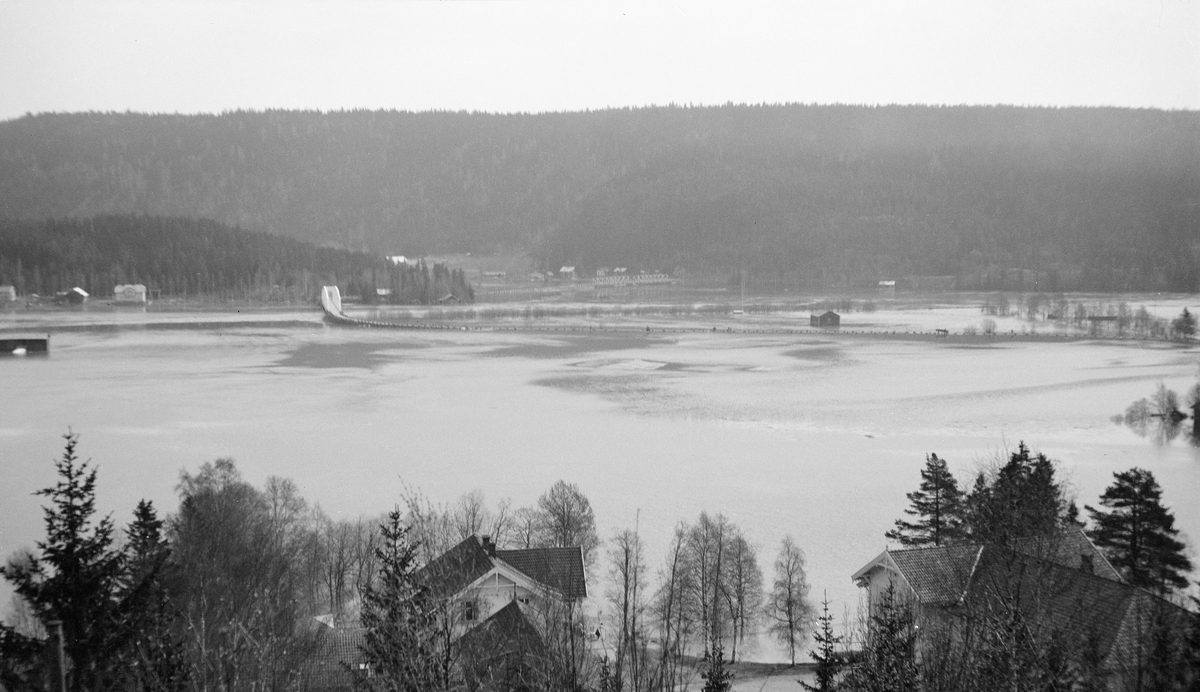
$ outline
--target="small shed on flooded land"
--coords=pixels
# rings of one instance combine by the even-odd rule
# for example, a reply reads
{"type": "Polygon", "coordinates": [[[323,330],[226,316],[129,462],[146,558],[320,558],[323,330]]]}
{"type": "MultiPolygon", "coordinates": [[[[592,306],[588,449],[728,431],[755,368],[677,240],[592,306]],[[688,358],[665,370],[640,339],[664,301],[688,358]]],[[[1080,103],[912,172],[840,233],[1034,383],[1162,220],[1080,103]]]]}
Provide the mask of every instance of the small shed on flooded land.
{"type": "Polygon", "coordinates": [[[17,296],[15,287],[10,285],[0,286],[0,303],[11,302],[15,301],[17,296]]]}
{"type": "Polygon", "coordinates": [[[74,304],[80,304],[86,302],[90,296],[88,292],[79,287],[75,287],[66,291],[62,291],[55,294],[55,302],[74,304]]]}
{"type": "Polygon", "coordinates": [[[827,311],[820,315],[810,315],[810,326],[817,327],[840,327],[840,316],[836,313],[832,311],[827,311]]]}

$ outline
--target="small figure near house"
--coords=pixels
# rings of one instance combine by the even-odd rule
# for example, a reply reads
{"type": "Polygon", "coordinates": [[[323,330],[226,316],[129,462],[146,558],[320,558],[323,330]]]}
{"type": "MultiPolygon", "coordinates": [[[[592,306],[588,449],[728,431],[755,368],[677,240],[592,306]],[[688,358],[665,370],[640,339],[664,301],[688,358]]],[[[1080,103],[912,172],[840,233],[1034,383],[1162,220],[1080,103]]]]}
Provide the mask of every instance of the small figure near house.
{"type": "Polygon", "coordinates": [[[831,311],[827,311],[820,315],[810,315],[810,326],[825,328],[838,328],[840,325],[840,315],[831,311]]]}

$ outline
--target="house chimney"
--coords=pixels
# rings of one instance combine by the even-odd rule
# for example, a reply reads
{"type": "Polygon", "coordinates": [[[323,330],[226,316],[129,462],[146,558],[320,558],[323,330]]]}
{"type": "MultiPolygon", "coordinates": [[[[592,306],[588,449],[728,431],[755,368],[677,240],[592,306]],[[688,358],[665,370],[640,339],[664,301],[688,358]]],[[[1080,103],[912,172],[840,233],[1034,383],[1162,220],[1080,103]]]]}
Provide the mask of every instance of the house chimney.
{"type": "Polygon", "coordinates": [[[487,553],[489,557],[495,557],[496,552],[496,548],[489,534],[481,537],[483,547],[487,553]]]}
{"type": "Polygon", "coordinates": [[[1089,574],[1094,574],[1094,568],[1093,555],[1089,554],[1081,554],[1080,559],[1080,570],[1089,574]]]}

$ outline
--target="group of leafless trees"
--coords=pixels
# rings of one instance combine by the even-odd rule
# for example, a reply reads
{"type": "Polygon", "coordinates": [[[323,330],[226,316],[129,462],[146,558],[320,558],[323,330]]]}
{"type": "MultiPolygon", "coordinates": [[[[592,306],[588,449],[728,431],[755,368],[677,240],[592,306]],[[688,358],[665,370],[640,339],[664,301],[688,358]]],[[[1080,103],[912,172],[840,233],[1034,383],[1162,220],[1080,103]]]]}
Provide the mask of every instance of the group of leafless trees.
{"type": "MultiPolygon", "coordinates": [[[[178,512],[161,519],[151,504],[144,502],[122,534],[109,518],[95,517],[96,470],[75,455],[77,437],[69,434],[57,485],[39,492],[52,500],[47,509],[47,538],[34,549],[14,553],[0,572],[17,590],[0,630],[0,685],[12,692],[45,688],[43,652],[50,622],[62,622],[68,689],[94,691],[137,689],[177,692],[301,690],[307,665],[319,649],[321,628],[314,617],[336,626],[360,621],[366,596],[379,589],[386,553],[385,518],[334,520],[304,499],[292,481],[272,476],[259,488],[244,480],[232,459],[220,459],[180,475],[178,512]]],[[[414,490],[406,494],[404,520],[419,564],[426,564],[460,536],[490,532],[509,546],[581,545],[593,556],[598,542],[592,509],[578,487],[561,481],[540,497],[536,506],[511,511],[506,500],[488,509],[480,492],[467,493],[453,506],[433,505],[414,490]]],[[[583,625],[576,613],[543,613],[571,626],[546,629],[567,636],[567,648],[583,639],[583,625]]],[[[445,634],[453,624],[442,616],[437,634],[445,634]]],[[[546,636],[547,647],[556,644],[555,636],[546,636]]],[[[576,670],[568,660],[559,668],[576,670]]]]}
{"type": "MultiPolygon", "coordinates": [[[[1083,328],[1096,335],[1128,336],[1157,339],[1188,339],[1196,332],[1196,318],[1185,308],[1176,319],[1161,318],[1150,312],[1144,305],[1134,308],[1125,301],[1073,300],[1062,294],[1050,294],[1034,292],[1010,296],[1003,293],[989,294],[980,307],[984,315],[1021,317],[1032,323],[1043,321],[1083,328]]],[[[981,325],[982,332],[989,333],[995,330],[995,321],[985,317],[981,325]]]]}
{"type": "Polygon", "coordinates": [[[619,530],[610,540],[607,561],[609,573],[607,601],[611,609],[603,624],[611,633],[603,636],[609,690],[681,690],[695,681],[697,660],[727,659],[733,664],[764,626],[791,650],[793,659],[813,618],[803,554],[790,536],[783,540],[775,565],[775,576],[769,592],[764,589],[764,576],[758,562],[758,549],[735,524],[722,515],[702,512],[694,523],[682,522],[676,527],[654,583],[650,583],[644,545],[637,530],[619,530]]]}

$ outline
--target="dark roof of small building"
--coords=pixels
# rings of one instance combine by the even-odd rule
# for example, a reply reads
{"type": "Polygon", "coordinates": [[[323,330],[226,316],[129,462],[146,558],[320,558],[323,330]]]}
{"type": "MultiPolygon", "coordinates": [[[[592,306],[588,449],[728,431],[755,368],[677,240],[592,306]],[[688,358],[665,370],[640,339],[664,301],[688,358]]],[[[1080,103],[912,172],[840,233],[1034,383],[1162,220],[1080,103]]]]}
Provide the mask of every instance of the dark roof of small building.
{"type": "MultiPolygon", "coordinates": [[[[978,566],[984,547],[976,544],[956,544],[945,546],[914,548],[886,552],[922,603],[943,605],[961,601],[978,566]]],[[[1121,582],[1121,576],[1080,529],[1072,529],[1057,534],[1017,539],[1010,546],[1013,551],[1075,570],[1088,571],[1098,577],[1115,582],[1121,582]],[[1090,558],[1090,566],[1086,565],[1084,555],[1090,558]]]]}
{"type": "Polygon", "coordinates": [[[970,602],[982,604],[1004,603],[1019,610],[1027,622],[1040,622],[1043,627],[1088,637],[1100,658],[1107,658],[1119,636],[1133,603],[1155,598],[1139,588],[1012,550],[989,545],[982,553],[966,598],[970,602]]]}
{"type": "Polygon", "coordinates": [[[305,690],[350,690],[354,685],[354,671],[363,662],[364,658],[360,647],[365,643],[366,629],[357,623],[343,628],[336,628],[320,625],[316,634],[316,645],[312,655],[307,658],[307,663],[302,673],[305,690]]]}
{"type": "Polygon", "coordinates": [[[501,656],[512,651],[519,651],[536,653],[544,651],[544,643],[542,637],[525,612],[525,606],[516,601],[511,602],[464,634],[458,642],[462,649],[475,649],[486,652],[489,657],[501,656]]]}
{"type": "Polygon", "coordinates": [[[1117,582],[1123,581],[1119,573],[1079,527],[1051,535],[1021,538],[1013,541],[1011,548],[1024,554],[1049,560],[1057,564],[1071,568],[1089,570],[1097,576],[1117,582]],[[1090,556],[1090,566],[1084,563],[1084,556],[1090,556]]]}
{"type": "Polygon", "coordinates": [[[456,594],[489,572],[495,565],[477,536],[473,535],[465,539],[419,570],[417,577],[426,582],[435,596],[446,597],[456,594]]]}
{"type": "Polygon", "coordinates": [[[514,550],[496,550],[496,557],[540,583],[551,587],[561,592],[566,599],[573,600],[587,597],[585,573],[581,547],[569,548],[541,548],[514,550]]]}
{"type": "Polygon", "coordinates": [[[921,603],[942,605],[960,602],[965,593],[982,550],[981,546],[964,544],[892,551],[888,553],[921,603]]]}
{"type": "MultiPolygon", "coordinates": [[[[587,597],[586,580],[581,549],[577,547],[565,548],[541,548],[495,551],[495,558],[544,586],[557,590],[566,598],[571,600],[587,597]]],[[[479,537],[472,535],[455,546],[420,570],[417,575],[429,584],[434,596],[445,597],[458,593],[494,568],[495,561],[479,537]]]]}
{"type": "Polygon", "coordinates": [[[996,606],[1019,609],[1025,621],[1090,638],[1101,659],[1136,646],[1136,630],[1144,627],[1148,614],[1163,607],[1178,608],[1144,590],[1124,583],[1113,567],[1079,529],[1055,535],[1015,540],[1010,547],[966,544],[887,551],[856,574],[856,579],[884,565],[884,557],[888,558],[924,605],[946,608],[975,604],[985,606],[986,612],[994,612],[996,606]]]}

